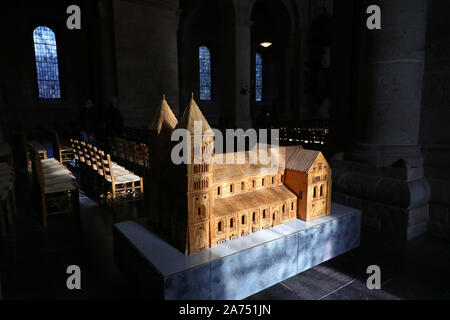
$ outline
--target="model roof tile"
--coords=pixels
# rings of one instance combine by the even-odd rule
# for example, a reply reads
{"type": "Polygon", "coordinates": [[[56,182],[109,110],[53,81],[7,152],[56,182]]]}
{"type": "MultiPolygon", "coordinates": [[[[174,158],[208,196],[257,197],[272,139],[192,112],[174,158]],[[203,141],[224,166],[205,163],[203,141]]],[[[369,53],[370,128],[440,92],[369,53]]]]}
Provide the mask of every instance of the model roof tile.
{"type": "Polygon", "coordinates": [[[314,163],[317,158],[321,153],[320,151],[311,150],[299,148],[295,149],[286,149],[286,169],[304,172],[309,172],[314,163]]]}
{"type": "Polygon", "coordinates": [[[297,199],[296,195],[283,185],[282,186],[267,188],[260,190],[234,195],[236,196],[227,197],[215,200],[214,205],[214,217],[216,218],[248,210],[268,207],[273,204],[279,203],[285,201],[297,199]]]}

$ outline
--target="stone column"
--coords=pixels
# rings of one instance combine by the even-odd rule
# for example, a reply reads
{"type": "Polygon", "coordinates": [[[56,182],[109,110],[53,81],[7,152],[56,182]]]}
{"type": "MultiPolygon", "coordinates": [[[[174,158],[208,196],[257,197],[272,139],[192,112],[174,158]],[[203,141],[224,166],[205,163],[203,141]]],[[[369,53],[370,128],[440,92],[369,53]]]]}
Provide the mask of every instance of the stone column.
{"type": "Polygon", "coordinates": [[[242,1],[234,0],[235,16],[235,88],[236,96],[235,121],[236,127],[246,129],[252,127],[251,110],[251,11],[253,7],[254,1],[242,1]]]}
{"type": "Polygon", "coordinates": [[[426,0],[380,0],[375,3],[371,1],[364,1],[362,6],[360,61],[358,83],[358,97],[356,117],[356,145],[353,151],[346,154],[345,160],[333,160],[335,200],[363,210],[363,226],[375,232],[401,239],[410,239],[426,231],[428,212],[429,186],[423,174],[423,159],[420,146],[418,145],[426,28],[426,0]],[[378,4],[381,9],[382,30],[367,30],[366,25],[366,8],[372,4],[378,4]]]}

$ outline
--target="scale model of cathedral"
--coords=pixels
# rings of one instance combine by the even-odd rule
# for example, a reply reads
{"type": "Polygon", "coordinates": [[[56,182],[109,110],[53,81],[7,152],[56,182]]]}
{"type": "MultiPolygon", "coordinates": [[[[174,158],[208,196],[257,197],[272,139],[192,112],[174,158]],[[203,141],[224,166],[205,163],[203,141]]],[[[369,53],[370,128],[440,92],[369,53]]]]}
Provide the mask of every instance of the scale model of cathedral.
{"type": "MultiPolygon", "coordinates": [[[[171,160],[171,149],[177,142],[172,142],[170,137],[173,130],[183,128],[190,132],[192,141],[192,149],[201,147],[195,146],[194,121],[201,121],[203,134],[211,128],[192,97],[179,122],[178,122],[164,97],[149,128],[152,132],[151,147],[152,151],[151,170],[151,216],[149,226],[171,244],[185,254],[191,254],[207,248],[215,247],[222,242],[278,225],[292,219],[307,221],[329,214],[331,203],[331,169],[321,152],[304,149],[300,146],[280,147],[275,149],[279,154],[279,164],[274,169],[268,165],[252,164],[230,164],[204,163],[175,165],[171,160]]],[[[213,150],[214,135],[201,136],[202,145],[200,150],[213,150]]]]}

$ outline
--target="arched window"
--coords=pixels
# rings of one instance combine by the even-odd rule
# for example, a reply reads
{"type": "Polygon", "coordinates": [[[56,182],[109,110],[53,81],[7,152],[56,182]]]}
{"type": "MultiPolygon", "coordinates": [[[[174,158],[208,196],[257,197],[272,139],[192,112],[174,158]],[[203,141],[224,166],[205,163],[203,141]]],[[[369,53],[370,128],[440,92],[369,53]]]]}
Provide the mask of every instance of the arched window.
{"type": "Polygon", "coordinates": [[[320,195],[322,198],[323,194],[323,185],[321,185],[320,188],[320,195]]]}
{"type": "Polygon", "coordinates": [[[211,61],[210,52],[208,48],[202,45],[199,49],[199,60],[200,82],[200,100],[211,100],[211,61]]]}
{"type": "Polygon", "coordinates": [[[61,98],[59,76],[56,40],[54,32],[50,28],[43,26],[39,26],[33,30],[33,35],[36,66],[39,98],[48,99],[57,99],[61,98]]]}
{"type": "Polygon", "coordinates": [[[262,101],[262,94],[263,74],[263,65],[262,58],[261,54],[257,53],[256,52],[255,69],[255,100],[258,101],[262,101]]]}

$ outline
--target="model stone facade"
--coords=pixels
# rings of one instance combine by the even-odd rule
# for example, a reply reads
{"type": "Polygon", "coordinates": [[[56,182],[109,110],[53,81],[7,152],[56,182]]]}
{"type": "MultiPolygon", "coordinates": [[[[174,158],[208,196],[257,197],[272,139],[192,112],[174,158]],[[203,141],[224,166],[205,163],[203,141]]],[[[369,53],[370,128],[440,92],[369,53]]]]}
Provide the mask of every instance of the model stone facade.
{"type": "MultiPolygon", "coordinates": [[[[197,163],[178,165],[173,164],[170,157],[173,144],[170,140],[170,132],[178,128],[185,128],[191,133],[192,158],[195,151],[210,154],[214,158],[214,135],[205,136],[210,126],[192,97],[179,122],[175,123],[173,114],[164,98],[150,127],[154,129],[152,145],[159,153],[152,157],[152,200],[151,227],[173,245],[186,254],[191,254],[203,249],[213,247],[225,241],[280,224],[292,219],[310,220],[330,213],[331,197],[331,169],[320,151],[305,150],[300,146],[273,148],[270,152],[277,152],[278,166],[254,164],[237,164],[197,163]],[[196,140],[193,124],[197,121],[202,123],[202,139],[196,140]],[[195,146],[194,141],[202,141],[202,145],[195,146]]],[[[248,158],[251,151],[246,151],[243,155],[248,158]]]]}

